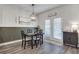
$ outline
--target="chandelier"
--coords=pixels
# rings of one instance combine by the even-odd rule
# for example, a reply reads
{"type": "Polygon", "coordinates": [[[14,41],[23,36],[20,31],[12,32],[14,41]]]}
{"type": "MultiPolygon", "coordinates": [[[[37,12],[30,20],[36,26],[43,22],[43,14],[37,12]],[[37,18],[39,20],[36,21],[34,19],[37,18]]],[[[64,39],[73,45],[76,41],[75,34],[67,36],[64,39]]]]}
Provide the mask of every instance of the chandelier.
{"type": "Polygon", "coordinates": [[[30,17],[32,21],[35,21],[36,20],[36,16],[34,12],[34,8],[35,4],[32,4],[32,13],[31,17],[30,17]]]}

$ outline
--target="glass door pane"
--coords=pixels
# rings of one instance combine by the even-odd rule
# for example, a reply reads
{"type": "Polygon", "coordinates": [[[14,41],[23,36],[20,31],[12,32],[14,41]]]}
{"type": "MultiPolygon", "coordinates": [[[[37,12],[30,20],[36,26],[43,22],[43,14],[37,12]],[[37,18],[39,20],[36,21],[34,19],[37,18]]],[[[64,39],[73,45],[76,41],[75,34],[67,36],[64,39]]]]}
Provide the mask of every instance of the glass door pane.
{"type": "Polygon", "coordinates": [[[51,28],[50,24],[51,26],[50,21],[51,20],[45,20],[45,35],[46,37],[50,37],[51,33],[51,29],[49,28],[51,28]]]}
{"type": "Polygon", "coordinates": [[[54,21],[53,27],[54,25],[53,30],[53,37],[57,39],[62,39],[63,37],[62,26],[61,22],[61,18],[55,18],[54,21]]]}

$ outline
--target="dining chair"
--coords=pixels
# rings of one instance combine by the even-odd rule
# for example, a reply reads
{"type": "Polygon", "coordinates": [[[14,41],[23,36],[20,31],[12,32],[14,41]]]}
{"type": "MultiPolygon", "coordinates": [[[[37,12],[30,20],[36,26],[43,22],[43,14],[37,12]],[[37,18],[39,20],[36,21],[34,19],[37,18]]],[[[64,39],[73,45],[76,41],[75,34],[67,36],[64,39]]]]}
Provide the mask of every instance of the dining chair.
{"type": "Polygon", "coordinates": [[[24,50],[26,47],[26,41],[28,45],[31,44],[31,39],[28,35],[24,34],[24,50]]]}
{"type": "Polygon", "coordinates": [[[38,33],[36,34],[36,38],[35,43],[37,49],[38,45],[42,45],[43,43],[43,37],[42,33],[38,33]]]}
{"type": "Polygon", "coordinates": [[[41,41],[40,39],[42,45],[43,43],[43,36],[44,34],[42,29],[40,29],[39,32],[41,36],[41,41]]]}
{"type": "Polygon", "coordinates": [[[39,43],[41,46],[41,40],[40,42],[41,38],[41,35],[37,34],[36,37],[36,42],[35,40],[36,44],[36,46],[37,48],[39,43]]]}
{"type": "Polygon", "coordinates": [[[23,46],[25,50],[26,44],[27,41],[28,43],[29,45],[29,42],[32,40],[28,38],[28,37],[22,29],[21,33],[22,41],[22,48],[23,46]]]}
{"type": "Polygon", "coordinates": [[[28,28],[27,31],[27,33],[32,33],[32,29],[28,28]]]}
{"type": "MultiPolygon", "coordinates": [[[[26,42],[30,43],[31,48],[33,49],[33,47],[35,44],[37,48],[37,43],[38,39],[36,39],[36,36],[38,35],[34,34],[31,35],[25,34],[24,37],[26,41],[25,40],[24,46],[24,50],[26,46],[26,42]],[[29,38],[31,39],[28,39],[29,38]]],[[[31,34],[31,33],[30,32],[30,34],[31,34]]]]}

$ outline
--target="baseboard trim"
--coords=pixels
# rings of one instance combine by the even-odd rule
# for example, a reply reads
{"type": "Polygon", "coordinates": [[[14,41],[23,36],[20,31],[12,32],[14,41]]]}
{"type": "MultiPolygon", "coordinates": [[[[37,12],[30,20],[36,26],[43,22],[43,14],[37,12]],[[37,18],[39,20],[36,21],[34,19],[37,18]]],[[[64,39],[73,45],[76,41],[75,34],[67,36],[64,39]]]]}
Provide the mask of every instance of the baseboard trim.
{"type": "Polygon", "coordinates": [[[48,39],[50,40],[44,40],[47,42],[53,44],[60,46],[63,46],[63,42],[58,40],[54,40],[48,39]]]}
{"type": "Polygon", "coordinates": [[[21,42],[21,39],[13,41],[2,43],[1,42],[0,46],[2,46],[14,43],[21,42]]]}

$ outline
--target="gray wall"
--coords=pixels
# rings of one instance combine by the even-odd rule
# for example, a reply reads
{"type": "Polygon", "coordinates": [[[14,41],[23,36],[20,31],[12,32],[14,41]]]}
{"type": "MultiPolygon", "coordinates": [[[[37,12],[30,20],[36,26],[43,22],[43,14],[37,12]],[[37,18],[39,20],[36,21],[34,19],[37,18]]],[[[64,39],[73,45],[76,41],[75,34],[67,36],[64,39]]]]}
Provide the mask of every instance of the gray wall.
{"type": "MultiPolygon", "coordinates": [[[[30,27],[0,27],[0,43],[2,43],[12,41],[21,39],[21,32],[19,31],[24,30],[26,32],[28,31],[26,30],[30,27]]],[[[31,27],[29,28],[33,30],[31,31],[33,31],[34,28],[33,27],[31,28],[31,27]]]]}

